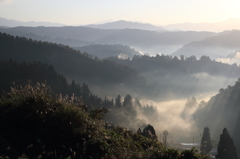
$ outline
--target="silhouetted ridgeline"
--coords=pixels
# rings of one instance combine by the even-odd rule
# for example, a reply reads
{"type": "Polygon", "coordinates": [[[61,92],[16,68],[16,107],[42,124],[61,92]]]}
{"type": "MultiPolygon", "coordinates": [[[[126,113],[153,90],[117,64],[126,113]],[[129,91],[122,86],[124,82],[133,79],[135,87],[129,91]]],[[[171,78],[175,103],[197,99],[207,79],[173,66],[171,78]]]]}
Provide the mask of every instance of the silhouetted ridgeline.
{"type": "Polygon", "coordinates": [[[45,83],[50,86],[54,94],[62,94],[63,97],[67,96],[70,97],[74,94],[74,96],[80,98],[81,96],[81,101],[90,106],[93,105],[97,108],[105,107],[109,108],[114,106],[114,102],[107,99],[102,99],[96,95],[93,94],[85,83],[81,86],[73,80],[70,85],[64,76],[57,74],[53,66],[45,64],[39,62],[27,63],[29,62],[18,63],[12,60],[4,61],[0,60],[0,72],[3,75],[0,79],[0,84],[1,82],[0,89],[2,94],[4,90],[5,91],[10,91],[10,87],[18,86],[22,85],[23,86],[27,84],[45,83]]]}
{"type": "Polygon", "coordinates": [[[217,35],[216,33],[212,32],[205,32],[187,31],[165,32],[160,32],[143,30],[135,29],[99,29],[84,27],[79,26],[79,27],[66,26],[64,27],[25,27],[3,28],[0,29],[1,32],[11,33],[15,32],[28,33],[33,33],[40,36],[48,36],[52,38],[66,38],[75,39],[93,42],[101,44],[120,44],[124,45],[145,46],[165,45],[182,44],[186,44],[193,41],[197,41],[205,39],[205,38],[217,35]]]}
{"type": "Polygon", "coordinates": [[[45,42],[40,41],[36,41],[22,37],[16,37],[9,35],[0,33],[0,49],[1,47],[0,59],[7,60],[12,59],[21,62],[25,61],[28,62],[38,61],[52,65],[53,65],[57,72],[63,74],[66,78],[71,80],[75,78],[75,81],[83,83],[83,82],[98,84],[121,84],[130,85],[141,84],[143,87],[145,84],[145,78],[141,77],[139,73],[132,69],[126,66],[117,64],[107,60],[102,60],[102,61],[91,59],[88,54],[83,54],[79,51],[75,51],[68,46],[61,45],[45,42]]]}
{"type": "Polygon", "coordinates": [[[175,56],[168,55],[164,55],[148,56],[149,55],[137,56],[138,55],[134,56],[132,60],[130,59],[120,59],[116,57],[110,57],[109,59],[136,69],[142,73],[155,75],[160,74],[160,75],[173,74],[182,74],[186,75],[200,73],[204,73],[204,72],[212,75],[216,75],[232,77],[237,77],[240,73],[240,68],[239,66],[238,68],[236,64],[231,65],[219,62],[216,61],[211,59],[207,56],[202,56],[198,59],[194,56],[186,57],[182,55],[179,58],[175,56]]]}

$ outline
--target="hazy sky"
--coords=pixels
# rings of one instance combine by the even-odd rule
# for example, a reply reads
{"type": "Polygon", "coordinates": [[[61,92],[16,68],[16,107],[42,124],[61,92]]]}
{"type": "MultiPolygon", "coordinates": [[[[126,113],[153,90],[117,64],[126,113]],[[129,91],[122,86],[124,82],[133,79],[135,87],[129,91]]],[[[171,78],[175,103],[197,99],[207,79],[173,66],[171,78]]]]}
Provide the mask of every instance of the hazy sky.
{"type": "Polygon", "coordinates": [[[186,22],[217,22],[225,20],[229,18],[240,18],[240,12],[239,8],[240,4],[240,0],[147,0],[95,0],[0,0],[0,17],[22,21],[43,21],[63,23],[69,25],[78,25],[95,23],[110,20],[114,21],[119,20],[137,21],[161,25],[186,22]]]}

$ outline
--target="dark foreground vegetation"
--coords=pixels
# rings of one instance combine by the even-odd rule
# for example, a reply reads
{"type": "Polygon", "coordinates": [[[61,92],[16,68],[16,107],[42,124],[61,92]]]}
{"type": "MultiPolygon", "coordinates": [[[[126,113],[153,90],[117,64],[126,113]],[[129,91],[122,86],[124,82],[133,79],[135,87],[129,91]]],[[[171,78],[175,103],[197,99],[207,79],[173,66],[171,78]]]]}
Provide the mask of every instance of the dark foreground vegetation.
{"type": "Polygon", "coordinates": [[[2,96],[0,100],[0,125],[1,129],[0,134],[0,158],[16,158],[20,157],[27,158],[141,158],[148,159],[146,158],[183,159],[187,159],[208,158],[201,155],[194,150],[189,150],[181,151],[171,148],[167,148],[161,143],[156,140],[147,138],[141,135],[132,132],[122,127],[116,126],[106,127],[103,117],[107,110],[105,109],[99,109],[88,111],[87,106],[78,101],[78,98],[52,97],[50,88],[43,84],[38,84],[33,86],[27,85],[24,87],[16,87],[11,89],[11,91],[2,96]]]}

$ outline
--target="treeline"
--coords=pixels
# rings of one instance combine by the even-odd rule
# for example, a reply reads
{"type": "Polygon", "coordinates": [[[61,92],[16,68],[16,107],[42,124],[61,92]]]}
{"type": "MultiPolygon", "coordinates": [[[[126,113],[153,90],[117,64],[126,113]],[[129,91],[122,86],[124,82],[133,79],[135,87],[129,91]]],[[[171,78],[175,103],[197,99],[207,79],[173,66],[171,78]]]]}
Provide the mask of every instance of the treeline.
{"type": "Polygon", "coordinates": [[[212,97],[211,98],[208,102],[202,101],[199,105],[196,111],[193,115],[194,120],[195,120],[198,127],[202,127],[205,123],[209,123],[210,124],[208,125],[212,127],[213,134],[217,134],[217,132],[221,131],[222,127],[228,127],[228,129],[231,132],[236,145],[238,154],[240,154],[240,136],[239,138],[240,129],[238,125],[240,124],[240,109],[239,105],[240,101],[240,79],[237,80],[235,84],[224,89],[222,88],[220,89],[218,94],[212,97]]]}
{"type": "Polygon", "coordinates": [[[0,158],[81,158],[88,159],[93,158],[97,159],[120,158],[157,159],[161,158],[170,159],[174,158],[177,159],[202,159],[207,158],[194,150],[189,150],[179,151],[175,149],[164,147],[162,143],[153,140],[127,130],[123,127],[117,126],[113,126],[108,130],[103,119],[106,109],[100,109],[89,111],[80,103],[74,103],[58,98],[53,97],[48,87],[44,84],[38,84],[33,86],[27,85],[21,88],[14,88],[5,95],[0,98],[0,148],[0,158]]]}
{"type": "MultiPolygon", "coordinates": [[[[70,84],[63,75],[58,74],[55,70],[53,66],[39,62],[33,62],[31,63],[27,62],[19,63],[12,60],[6,61],[0,60],[0,72],[3,76],[0,80],[1,85],[0,86],[1,93],[4,94],[4,92],[10,91],[10,87],[18,86],[22,85],[23,86],[27,84],[45,83],[51,87],[53,93],[59,95],[61,94],[62,97],[68,96],[69,98],[73,96],[78,98],[91,109],[102,108],[106,108],[110,110],[113,109],[124,110],[124,116],[128,116],[136,120],[136,115],[140,109],[144,115],[148,116],[152,116],[157,113],[155,107],[146,105],[147,106],[142,106],[140,100],[136,99],[134,100],[130,95],[126,95],[124,99],[119,95],[116,99],[108,99],[106,96],[104,99],[92,93],[87,84],[83,83],[82,86],[73,80],[70,84]]],[[[113,119],[111,111],[108,116],[108,121],[116,121],[113,123],[119,123],[118,121],[113,119]]],[[[123,121],[120,118],[119,121],[123,121]]],[[[120,124],[126,124],[124,122],[120,124]]]]}
{"type": "Polygon", "coordinates": [[[150,56],[146,55],[140,56],[141,55],[136,55],[131,59],[120,59],[117,57],[111,57],[107,59],[112,60],[118,63],[123,64],[136,69],[141,72],[144,73],[154,72],[156,74],[160,74],[162,75],[169,74],[169,72],[173,74],[189,74],[200,73],[204,72],[213,75],[219,75],[231,77],[236,77],[236,75],[240,74],[240,68],[236,65],[238,64],[233,64],[231,65],[222,63],[211,59],[207,56],[203,56],[198,59],[194,56],[186,57],[182,55],[180,57],[168,55],[162,55],[150,56]]]}
{"type": "Polygon", "coordinates": [[[4,33],[0,33],[0,49],[1,47],[0,59],[5,60],[13,59],[19,62],[23,62],[24,61],[29,62],[38,61],[52,65],[53,65],[57,72],[62,74],[68,79],[74,79],[78,82],[82,83],[87,81],[89,85],[90,84],[124,84],[129,86],[134,85],[140,84],[144,86],[146,83],[145,79],[136,71],[126,66],[120,64],[116,64],[108,60],[95,60],[86,53],[83,54],[79,51],[74,50],[68,46],[57,44],[47,42],[37,41],[23,37],[14,36],[8,35],[4,33]]]}

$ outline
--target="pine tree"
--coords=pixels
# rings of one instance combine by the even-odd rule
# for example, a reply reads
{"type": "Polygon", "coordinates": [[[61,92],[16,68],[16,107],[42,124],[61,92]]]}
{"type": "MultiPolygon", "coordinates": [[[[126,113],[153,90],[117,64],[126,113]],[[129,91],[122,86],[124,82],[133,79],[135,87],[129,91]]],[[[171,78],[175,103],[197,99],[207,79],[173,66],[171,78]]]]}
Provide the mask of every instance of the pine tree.
{"type": "Polygon", "coordinates": [[[117,108],[121,108],[122,106],[121,101],[121,97],[122,96],[118,95],[115,101],[115,105],[117,108]]]}
{"type": "Polygon", "coordinates": [[[231,138],[229,133],[227,129],[225,128],[224,127],[223,132],[220,136],[220,140],[217,148],[218,154],[217,156],[216,154],[216,158],[219,159],[237,159],[237,155],[236,148],[234,145],[233,139],[231,138]]]}
{"type": "Polygon", "coordinates": [[[212,150],[211,139],[210,135],[210,131],[208,127],[205,127],[203,131],[203,133],[201,141],[201,146],[200,151],[201,149],[202,153],[206,154],[208,153],[212,150]]]}

